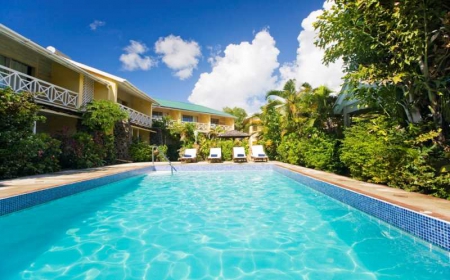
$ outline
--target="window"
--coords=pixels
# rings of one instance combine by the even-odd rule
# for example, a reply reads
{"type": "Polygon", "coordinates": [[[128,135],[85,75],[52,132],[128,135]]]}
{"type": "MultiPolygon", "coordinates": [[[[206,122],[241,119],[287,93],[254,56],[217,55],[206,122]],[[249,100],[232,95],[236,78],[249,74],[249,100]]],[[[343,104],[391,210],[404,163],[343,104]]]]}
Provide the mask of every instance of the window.
{"type": "Polygon", "coordinates": [[[219,119],[217,119],[211,118],[211,124],[218,125],[219,125],[219,119]]]}
{"type": "Polygon", "coordinates": [[[2,55],[0,55],[0,65],[4,66],[8,66],[9,64],[6,57],[2,55]]]}
{"type": "Polygon", "coordinates": [[[161,112],[153,111],[152,114],[152,118],[155,119],[162,120],[163,116],[163,113],[161,112]]]}
{"type": "Polygon", "coordinates": [[[0,55],[0,65],[5,66],[17,71],[31,76],[33,73],[33,68],[30,66],[15,60],[2,55],[0,55]]]}
{"type": "Polygon", "coordinates": [[[128,102],[125,101],[118,98],[117,101],[117,103],[121,104],[128,107],[128,102]]]}
{"type": "Polygon", "coordinates": [[[185,122],[194,122],[194,116],[187,115],[183,115],[182,117],[182,121],[185,122]]]}

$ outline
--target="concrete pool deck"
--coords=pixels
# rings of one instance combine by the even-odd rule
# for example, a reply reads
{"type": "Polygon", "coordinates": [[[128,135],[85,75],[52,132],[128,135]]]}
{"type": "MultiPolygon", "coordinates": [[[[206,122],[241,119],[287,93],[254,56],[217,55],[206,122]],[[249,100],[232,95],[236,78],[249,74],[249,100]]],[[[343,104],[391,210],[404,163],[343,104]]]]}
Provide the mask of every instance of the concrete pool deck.
{"type": "MultiPolygon", "coordinates": [[[[343,176],[275,161],[272,161],[268,164],[274,164],[285,168],[338,186],[353,191],[409,209],[433,217],[450,222],[450,201],[429,196],[417,193],[414,193],[381,185],[363,182],[343,176]]],[[[152,166],[152,163],[133,163],[107,166],[103,167],[79,170],[70,170],[47,174],[38,175],[0,181],[0,199],[6,198],[56,187],[67,184],[89,180],[141,168],[152,166]]],[[[200,162],[196,163],[187,163],[190,165],[199,165],[210,164],[206,162],[200,162]]],[[[240,163],[224,162],[215,164],[242,164],[240,163]]],[[[154,165],[168,165],[164,162],[159,162],[154,165]]],[[[174,162],[173,165],[180,165],[180,162],[174,162]]]]}

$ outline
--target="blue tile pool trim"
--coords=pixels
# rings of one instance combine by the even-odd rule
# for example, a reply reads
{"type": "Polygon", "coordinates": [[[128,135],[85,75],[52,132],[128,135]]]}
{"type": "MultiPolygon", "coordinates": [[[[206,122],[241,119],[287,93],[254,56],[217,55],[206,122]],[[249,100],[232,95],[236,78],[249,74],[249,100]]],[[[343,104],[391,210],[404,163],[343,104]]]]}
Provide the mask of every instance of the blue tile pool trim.
{"type": "MultiPolygon", "coordinates": [[[[176,171],[239,171],[262,170],[273,170],[273,164],[261,163],[245,163],[243,164],[207,164],[203,165],[197,164],[191,164],[175,165],[174,167],[176,171]]],[[[155,171],[170,171],[170,165],[155,165],[155,171]]]]}
{"type": "Polygon", "coordinates": [[[402,230],[448,251],[450,251],[450,223],[417,212],[374,198],[325,182],[304,175],[278,166],[273,166],[274,170],[298,182],[322,193],[377,218],[402,230]]]}
{"type": "MultiPolygon", "coordinates": [[[[321,181],[276,165],[264,163],[236,164],[231,165],[223,164],[212,164],[208,165],[194,164],[176,165],[174,166],[177,171],[241,171],[264,170],[274,170],[300,183],[364,212],[401,229],[430,243],[438,246],[450,252],[450,223],[409,210],[365,195],[354,192],[326,182],[321,181]]],[[[106,176],[90,180],[73,183],[43,190],[2,199],[0,199],[0,216],[21,210],[67,196],[95,188],[110,183],[155,171],[170,171],[170,166],[166,165],[157,165],[106,176]]]]}
{"type": "Polygon", "coordinates": [[[67,196],[95,188],[100,186],[131,177],[141,175],[155,170],[153,166],[144,168],[133,170],[89,180],[77,182],[55,187],[38,191],[0,199],[0,216],[21,210],[67,196]]]}
{"type": "MultiPolygon", "coordinates": [[[[141,175],[153,171],[170,171],[170,165],[156,165],[115,174],[109,175],[102,177],[85,181],[77,182],[51,188],[6,198],[0,199],[0,216],[15,212],[21,210],[57,199],[95,188],[103,185],[135,176],[141,175]]],[[[174,166],[177,171],[227,171],[250,170],[272,170],[272,164],[246,164],[238,165],[216,164],[206,165],[196,164],[176,165],[174,166]]]]}

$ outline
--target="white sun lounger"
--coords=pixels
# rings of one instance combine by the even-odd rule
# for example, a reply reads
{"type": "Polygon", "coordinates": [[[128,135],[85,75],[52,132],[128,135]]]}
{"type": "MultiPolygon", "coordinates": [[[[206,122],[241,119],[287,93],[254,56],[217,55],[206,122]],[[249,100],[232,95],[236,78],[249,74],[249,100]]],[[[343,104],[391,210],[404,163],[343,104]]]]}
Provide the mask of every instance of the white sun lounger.
{"type": "Polygon", "coordinates": [[[265,153],[262,145],[254,145],[256,146],[252,146],[251,149],[252,152],[251,157],[253,160],[254,161],[260,160],[261,161],[268,161],[268,157],[267,157],[266,153],[265,153]]]}
{"type": "Polygon", "coordinates": [[[179,157],[179,161],[184,162],[196,162],[197,160],[197,149],[186,149],[183,156],[180,159],[179,157]]]}
{"type": "Polygon", "coordinates": [[[221,162],[222,161],[222,157],[221,148],[211,148],[210,151],[210,153],[208,157],[208,161],[212,162],[215,161],[221,162]]]}
{"type": "Polygon", "coordinates": [[[233,161],[236,162],[238,161],[245,162],[247,161],[247,157],[246,156],[244,147],[233,147],[233,161]]]}

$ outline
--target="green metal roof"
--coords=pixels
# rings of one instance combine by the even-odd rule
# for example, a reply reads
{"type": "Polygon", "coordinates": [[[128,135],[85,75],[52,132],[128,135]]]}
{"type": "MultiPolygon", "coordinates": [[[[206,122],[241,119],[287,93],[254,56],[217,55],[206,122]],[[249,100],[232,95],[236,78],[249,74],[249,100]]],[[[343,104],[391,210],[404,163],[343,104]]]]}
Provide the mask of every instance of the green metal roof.
{"type": "Polygon", "coordinates": [[[188,111],[203,113],[220,116],[227,117],[236,118],[236,117],[230,114],[217,110],[203,106],[185,102],[173,101],[159,99],[155,99],[159,104],[160,105],[155,105],[155,108],[160,107],[165,108],[169,108],[181,110],[188,111]]]}

